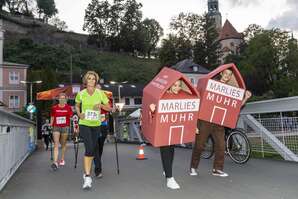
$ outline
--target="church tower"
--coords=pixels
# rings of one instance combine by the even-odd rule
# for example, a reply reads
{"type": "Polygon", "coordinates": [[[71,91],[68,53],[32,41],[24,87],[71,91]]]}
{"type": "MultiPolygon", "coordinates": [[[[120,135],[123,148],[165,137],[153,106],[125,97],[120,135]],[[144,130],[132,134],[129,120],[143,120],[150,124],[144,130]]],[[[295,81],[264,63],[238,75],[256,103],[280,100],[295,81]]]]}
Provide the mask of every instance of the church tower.
{"type": "Polygon", "coordinates": [[[219,4],[218,0],[208,0],[208,13],[207,13],[209,17],[213,18],[215,21],[217,31],[218,30],[220,30],[222,26],[222,17],[220,12],[219,11],[219,4]]]}

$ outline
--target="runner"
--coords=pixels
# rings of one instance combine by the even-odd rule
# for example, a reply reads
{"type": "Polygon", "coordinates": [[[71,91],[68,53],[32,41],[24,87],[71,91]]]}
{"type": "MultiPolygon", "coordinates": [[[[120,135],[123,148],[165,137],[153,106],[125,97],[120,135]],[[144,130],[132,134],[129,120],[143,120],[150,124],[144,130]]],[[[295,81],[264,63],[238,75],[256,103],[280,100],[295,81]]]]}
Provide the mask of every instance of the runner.
{"type": "Polygon", "coordinates": [[[101,126],[100,115],[100,110],[103,109],[107,111],[111,110],[108,99],[104,92],[96,88],[96,85],[99,79],[99,77],[97,73],[93,71],[88,71],[84,76],[83,83],[86,88],[78,93],[75,100],[76,104],[76,111],[80,119],[79,122],[79,129],[80,137],[83,139],[85,148],[84,163],[83,185],[82,188],[85,189],[90,189],[92,186],[92,179],[90,175],[93,160],[97,150],[98,150],[98,140],[101,135],[101,131],[100,126],[101,126]]]}
{"type": "Polygon", "coordinates": [[[42,125],[42,135],[44,139],[45,147],[46,145],[46,150],[48,150],[50,139],[51,126],[49,121],[50,120],[46,119],[46,123],[42,125]]]}
{"type": "Polygon", "coordinates": [[[71,108],[72,107],[67,104],[67,97],[65,93],[60,93],[59,96],[59,102],[58,104],[53,106],[51,110],[51,125],[53,129],[54,151],[54,157],[53,162],[51,166],[54,171],[58,169],[59,166],[64,166],[65,164],[65,160],[66,144],[68,136],[70,123],[70,118],[73,114],[73,112],[71,108]],[[58,162],[59,148],[59,141],[61,145],[61,158],[58,162]]]}

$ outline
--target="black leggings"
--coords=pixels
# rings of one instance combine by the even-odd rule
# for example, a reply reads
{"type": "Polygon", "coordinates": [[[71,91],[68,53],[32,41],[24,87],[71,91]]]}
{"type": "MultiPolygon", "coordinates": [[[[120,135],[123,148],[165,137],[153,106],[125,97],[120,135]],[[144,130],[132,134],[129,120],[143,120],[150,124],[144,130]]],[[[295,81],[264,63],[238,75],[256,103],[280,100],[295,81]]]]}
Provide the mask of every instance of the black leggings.
{"type": "Polygon", "coordinates": [[[172,170],[174,155],[174,145],[169,145],[171,146],[166,146],[160,147],[160,152],[161,156],[162,164],[165,174],[166,178],[171,178],[172,176],[172,170]]]}
{"type": "Polygon", "coordinates": [[[98,151],[97,149],[96,154],[94,158],[95,168],[97,170],[100,172],[102,171],[102,166],[101,159],[103,151],[104,143],[107,136],[108,130],[108,126],[106,125],[102,125],[101,127],[101,131],[102,135],[98,140],[98,151]]]}
{"type": "Polygon", "coordinates": [[[85,156],[92,157],[94,157],[98,148],[98,140],[101,135],[100,126],[96,127],[92,127],[81,125],[79,126],[80,130],[80,136],[83,140],[85,148],[85,156]]]}

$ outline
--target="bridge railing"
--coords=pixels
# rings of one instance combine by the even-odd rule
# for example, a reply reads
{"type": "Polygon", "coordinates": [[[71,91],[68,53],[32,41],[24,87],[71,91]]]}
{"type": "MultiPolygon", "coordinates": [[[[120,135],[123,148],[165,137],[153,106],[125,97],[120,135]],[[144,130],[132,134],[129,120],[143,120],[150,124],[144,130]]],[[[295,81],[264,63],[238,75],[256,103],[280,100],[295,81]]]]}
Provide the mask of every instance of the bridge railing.
{"type": "Polygon", "coordinates": [[[0,192],[2,189],[17,169],[28,156],[35,148],[36,144],[36,132],[35,123],[30,120],[24,118],[15,114],[10,113],[0,109],[0,192]]]}

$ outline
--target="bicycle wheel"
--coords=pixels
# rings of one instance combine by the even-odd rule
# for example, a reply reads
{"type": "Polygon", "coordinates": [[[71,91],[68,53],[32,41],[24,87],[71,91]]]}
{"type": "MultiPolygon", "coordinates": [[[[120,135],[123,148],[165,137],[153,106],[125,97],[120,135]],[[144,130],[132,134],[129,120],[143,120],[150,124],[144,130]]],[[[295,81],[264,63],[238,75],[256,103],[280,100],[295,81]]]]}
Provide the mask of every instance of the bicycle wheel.
{"type": "Polygon", "coordinates": [[[247,162],[249,160],[251,153],[251,146],[249,141],[243,130],[239,129],[233,129],[231,133],[228,136],[226,142],[226,146],[228,155],[230,156],[233,161],[239,164],[243,164],[247,162]]]}
{"type": "Polygon", "coordinates": [[[205,159],[209,159],[213,156],[214,152],[214,142],[211,136],[209,136],[205,144],[205,147],[202,153],[201,152],[201,157],[205,159]]]}

